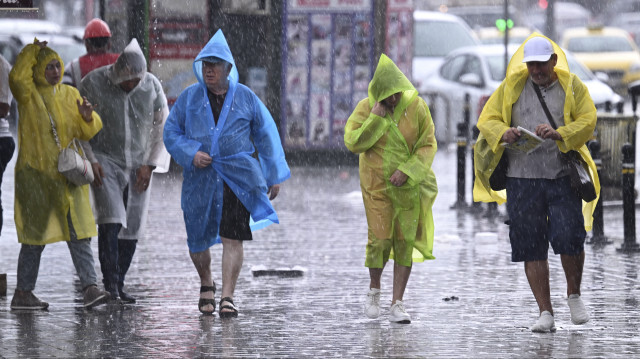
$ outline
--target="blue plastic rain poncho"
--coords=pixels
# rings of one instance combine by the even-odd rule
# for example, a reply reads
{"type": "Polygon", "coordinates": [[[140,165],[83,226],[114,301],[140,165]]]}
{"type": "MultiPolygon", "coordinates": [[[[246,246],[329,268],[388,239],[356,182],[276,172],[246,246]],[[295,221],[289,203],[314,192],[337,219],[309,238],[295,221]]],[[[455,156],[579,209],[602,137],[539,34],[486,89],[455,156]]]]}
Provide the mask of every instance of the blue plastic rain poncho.
{"type": "Polygon", "coordinates": [[[277,129],[273,119],[265,106],[251,90],[238,82],[238,74],[234,60],[223,33],[219,30],[204,47],[192,65],[198,82],[185,89],[178,98],[169,115],[164,131],[164,140],[166,148],[183,170],[182,204],[190,252],[200,252],[220,241],[218,230],[222,214],[223,180],[227,184],[251,214],[253,230],[274,223],[278,223],[278,218],[267,196],[268,187],[282,182],[291,176],[286,162],[277,129]],[[202,60],[212,56],[225,60],[233,66],[228,78],[229,87],[216,125],[202,74],[202,60]],[[212,165],[203,169],[196,168],[192,161],[198,151],[207,152],[212,158],[212,165]],[[257,148],[258,159],[251,156],[257,148]]]}

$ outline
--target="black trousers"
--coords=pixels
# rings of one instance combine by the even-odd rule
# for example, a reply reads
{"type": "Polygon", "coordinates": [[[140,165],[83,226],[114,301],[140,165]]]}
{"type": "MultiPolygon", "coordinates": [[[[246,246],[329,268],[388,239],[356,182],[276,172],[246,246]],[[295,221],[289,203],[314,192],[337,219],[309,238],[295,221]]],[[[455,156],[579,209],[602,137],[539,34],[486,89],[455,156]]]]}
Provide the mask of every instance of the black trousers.
{"type": "Polygon", "coordinates": [[[15,140],[11,137],[0,137],[0,234],[2,229],[3,223],[3,212],[1,200],[1,188],[2,178],[8,163],[11,159],[14,153],[15,149],[15,140]]]}

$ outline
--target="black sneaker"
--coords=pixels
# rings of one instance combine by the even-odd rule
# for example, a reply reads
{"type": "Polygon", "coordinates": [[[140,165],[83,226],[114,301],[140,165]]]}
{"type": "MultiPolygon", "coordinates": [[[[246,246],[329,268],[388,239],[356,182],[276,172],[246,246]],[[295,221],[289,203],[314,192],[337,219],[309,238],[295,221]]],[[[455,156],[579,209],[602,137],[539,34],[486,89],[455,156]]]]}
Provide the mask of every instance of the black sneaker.
{"type": "Polygon", "coordinates": [[[46,310],[49,305],[47,302],[42,301],[34,295],[32,291],[20,291],[16,290],[12,299],[10,307],[11,307],[11,310],[46,310]]]}

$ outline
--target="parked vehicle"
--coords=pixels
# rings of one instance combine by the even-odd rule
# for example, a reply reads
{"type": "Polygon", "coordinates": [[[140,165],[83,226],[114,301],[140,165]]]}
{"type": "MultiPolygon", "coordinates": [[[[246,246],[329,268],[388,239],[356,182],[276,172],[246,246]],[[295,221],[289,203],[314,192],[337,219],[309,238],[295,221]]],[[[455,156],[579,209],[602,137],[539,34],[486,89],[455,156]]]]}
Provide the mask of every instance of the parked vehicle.
{"type": "Polygon", "coordinates": [[[86,51],[82,40],[70,35],[63,33],[63,28],[59,25],[50,21],[30,19],[0,19],[0,39],[10,37],[16,40],[16,44],[20,50],[26,45],[32,43],[36,37],[41,41],[47,41],[49,46],[59,54],[65,64],[67,64],[77,57],[83,55],[86,51]]]}
{"type": "Polygon", "coordinates": [[[569,29],[565,31],[562,38],[561,45],[570,51],[592,71],[607,73],[607,82],[617,93],[626,94],[628,84],[640,79],[640,50],[627,31],[619,28],[598,26],[569,29]]]}
{"type": "MultiPolygon", "coordinates": [[[[495,27],[483,27],[475,30],[476,33],[482,45],[483,44],[504,44],[504,37],[505,35],[504,31],[501,31],[495,27]]],[[[519,45],[531,35],[532,30],[526,27],[514,27],[510,29],[508,34],[509,38],[509,44],[514,44],[519,45]]]]}
{"type": "Polygon", "coordinates": [[[478,41],[469,27],[463,20],[456,16],[439,12],[419,11],[414,11],[414,23],[413,40],[414,52],[412,68],[413,84],[420,90],[424,81],[430,73],[435,71],[449,52],[460,47],[477,45],[478,41]]]}
{"type": "MultiPolygon", "coordinates": [[[[505,77],[504,46],[500,45],[483,45],[479,46],[460,48],[450,53],[445,59],[437,72],[433,73],[425,83],[426,90],[420,93],[430,106],[436,129],[436,137],[440,143],[454,143],[457,136],[457,124],[463,121],[465,97],[469,95],[470,117],[470,128],[474,125],[484,105],[492,93],[500,84],[505,77]]],[[[570,70],[576,74],[587,86],[594,102],[598,109],[622,107],[624,100],[583,65],[570,52],[565,51],[570,70]]],[[[518,49],[518,45],[512,45],[508,47],[508,58],[518,49]]]]}

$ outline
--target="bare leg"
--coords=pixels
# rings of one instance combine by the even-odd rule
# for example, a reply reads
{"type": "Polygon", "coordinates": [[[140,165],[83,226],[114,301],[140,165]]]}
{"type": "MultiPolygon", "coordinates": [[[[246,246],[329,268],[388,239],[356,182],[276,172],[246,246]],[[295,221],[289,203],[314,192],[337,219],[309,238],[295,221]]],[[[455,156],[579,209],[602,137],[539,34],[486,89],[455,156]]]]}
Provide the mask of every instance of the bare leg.
{"type": "MultiPolygon", "coordinates": [[[[195,267],[197,271],[201,281],[201,286],[212,286],[213,283],[211,271],[211,255],[209,249],[203,250],[205,251],[195,253],[189,252],[190,256],[195,267]]],[[[210,291],[200,293],[200,298],[209,299],[214,299],[214,293],[210,291]]],[[[208,304],[200,308],[203,310],[209,312],[215,310],[211,304],[208,304]]]]}
{"type": "Polygon", "coordinates": [[[411,272],[412,266],[403,266],[398,264],[394,262],[394,272],[393,287],[393,291],[392,306],[398,300],[402,301],[403,297],[409,278],[411,272]]]}
{"type": "Polygon", "coordinates": [[[553,315],[553,311],[550,298],[549,271],[548,260],[540,260],[538,261],[527,261],[524,265],[527,278],[534,296],[538,304],[540,313],[547,311],[553,315]]]}
{"type": "MultiPolygon", "coordinates": [[[[223,247],[222,262],[222,279],[223,283],[222,292],[222,298],[227,297],[233,298],[235,288],[243,262],[243,241],[221,237],[223,247]]],[[[226,309],[222,312],[231,311],[230,309],[226,309]]]]}
{"type": "Polygon", "coordinates": [[[386,263],[385,261],[382,268],[369,268],[370,280],[370,284],[369,288],[381,289],[381,277],[386,263]]]}
{"type": "Polygon", "coordinates": [[[565,274],[567,282],[567,296],[572,294],[576,294],[580,295],[581,293],[580,286],[581,288],[581,280],[582,276],[585,257],[585,251],[577,255],[573,256],[565,255],[561,255],[561,260],[562,264],[565,274]]]}

